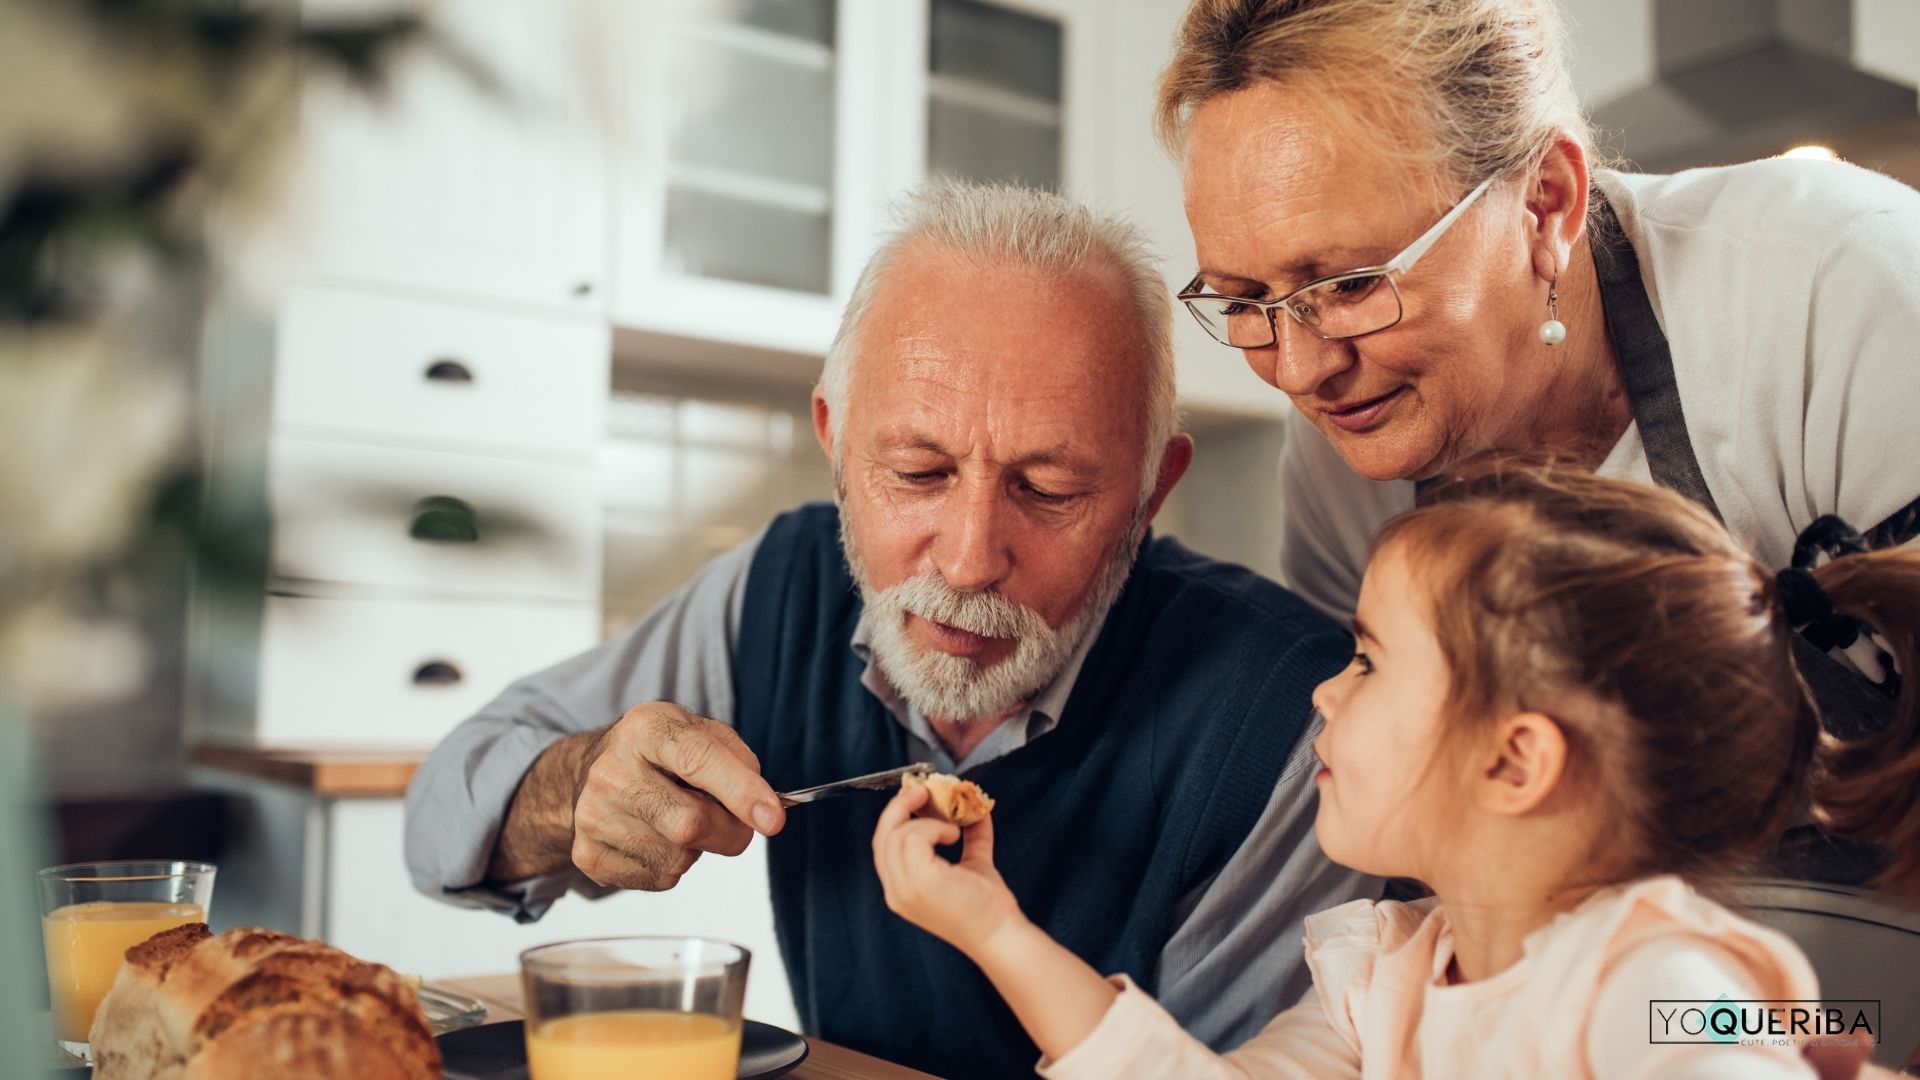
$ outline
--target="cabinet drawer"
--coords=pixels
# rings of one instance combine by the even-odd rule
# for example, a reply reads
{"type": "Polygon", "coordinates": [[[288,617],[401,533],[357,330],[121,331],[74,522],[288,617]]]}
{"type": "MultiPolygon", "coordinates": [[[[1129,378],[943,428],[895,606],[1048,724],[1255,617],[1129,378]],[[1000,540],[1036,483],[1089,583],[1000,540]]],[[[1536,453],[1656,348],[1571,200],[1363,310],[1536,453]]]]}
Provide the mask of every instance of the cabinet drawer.
{"type": "Polygon", "coordinates": [[[523,451],[588,454],[598,443],[607,393],[611,333],[605,324],[584,320],[544,319],[456,305],[389,298],[336,289],[293,289],[282,306],[274,396],[274,420],[281,429],[323,434],[332,432],[523,451]]]}
{"type": "Polygon", "coordinates": [[[591,605],[508,605],[448,602],[270,597],[264,612],[256,740],[260,744],[322,747],[332,745],[427,747],[491,700],[509,683],[593,646],[597,641],[597,610],[591,605]]]}
{"type": "Polygon", "coordinates": [[[595,472],[588,463],[570,466],[416,449],[386,448],[281,437],[270,440],[269,497],[274,519],[273,572],[279,588],[298,590],[302,582],[344,583],[438,595],[598,602],[601,546],[595,472]]]}

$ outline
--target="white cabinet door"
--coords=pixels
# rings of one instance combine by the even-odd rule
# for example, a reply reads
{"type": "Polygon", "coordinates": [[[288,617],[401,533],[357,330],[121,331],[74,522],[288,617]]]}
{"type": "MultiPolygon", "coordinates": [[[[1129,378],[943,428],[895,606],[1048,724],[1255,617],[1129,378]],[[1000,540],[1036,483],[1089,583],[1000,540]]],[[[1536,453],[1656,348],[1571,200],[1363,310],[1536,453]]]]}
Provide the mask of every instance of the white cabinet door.
{"type": "MultiPolygon", "coordinates": [[[[302,151],[292,203],[300,244],[300,263],[322,278],[408,286],[454,296],[510,301],[578,311],[604,311],[607,286],[607,176],[601,108],[606,99],[595,83],[610,52],[599,17],[609,6],[598,2],[524,3],[493,0],[442,0],[427,9],[437,28],[497,78],[497,92],[478,84],[430,51],[416,51],[398,73],[392,95],[371,101],[361,92],[312,75],[302,98],[302,151]]],[[[362,0],[307,0],[306,9],[313,17],[367,8],[362,0]]]]}
{"type": "Polygon", "coordinates": [[[560,899],[540,922],[522,925],[499,913],[454,907],[417,893],[408,881],[403,854],[403,809],[399,799],[340,800],[329,804],[324,932],[327,941],[352,953],[429,979],[517,971],[517,953],[535,945],[582,937],[637,934],[710,937],[742,945],[752,953],[745,1012],[750,1018],[796,1030],[798,1023],[774,933],[763,840],[758,839],[737,859],[705,855],[674,890],[664,893],[623,892],[594,902],[574,895],[560,899]]]}

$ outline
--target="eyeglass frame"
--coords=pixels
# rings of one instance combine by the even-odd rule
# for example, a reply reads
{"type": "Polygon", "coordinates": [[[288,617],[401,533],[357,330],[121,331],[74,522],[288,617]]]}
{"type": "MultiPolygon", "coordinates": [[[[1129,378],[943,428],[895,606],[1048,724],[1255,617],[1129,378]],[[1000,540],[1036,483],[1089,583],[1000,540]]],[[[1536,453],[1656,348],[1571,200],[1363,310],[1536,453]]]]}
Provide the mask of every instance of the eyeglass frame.
{"type": "Polygon", "coordinates": [[[1265,348],[1276,344],[1279,338],[1275,310],[1284,305],[1293,321],[1323,340],[1350,340],[1390,329],[1404,319],[1404,300],[1392,275],[1404,275],[1430,250],[1496,180],[1498,176],[1488,176],[1425,232],[1384,264],[1359,268],[1314,279],[1280,298],[1264,301],[1239,298],[1204,290],[1202,274],[1198,273],[1176,296],[1212,338],[1229,347],[1242,349],[1265,348]],[[1379,276],[1394,292],[1397,313],[1393,321],[1374,329],[1352,334],[1327,334],[1306,323],[1290,303],[1303,293],[1342,281],[1366,276],[1379,276]],[[1263,310],[1271,333],[1267,342],[1256,345],[1236,345],[1216,334],[1193,304],[1197,300],[1224,300],[1263,310]]]}

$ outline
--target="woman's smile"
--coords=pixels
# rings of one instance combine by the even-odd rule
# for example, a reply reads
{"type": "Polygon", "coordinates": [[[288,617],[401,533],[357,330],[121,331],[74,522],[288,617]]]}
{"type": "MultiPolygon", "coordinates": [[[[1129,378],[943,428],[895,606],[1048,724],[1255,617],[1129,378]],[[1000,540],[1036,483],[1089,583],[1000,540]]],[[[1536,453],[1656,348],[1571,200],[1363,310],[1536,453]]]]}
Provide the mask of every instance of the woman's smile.
{"type": "Polygon", "coordinates": [[[1357,433],[1366,431],[1382,424],[1395,405],[1410,387],[1404,385],[1385,394],[1346,405],[1322,407],[1321,411],[1330,422],[1345,431],[1357,433]]]}

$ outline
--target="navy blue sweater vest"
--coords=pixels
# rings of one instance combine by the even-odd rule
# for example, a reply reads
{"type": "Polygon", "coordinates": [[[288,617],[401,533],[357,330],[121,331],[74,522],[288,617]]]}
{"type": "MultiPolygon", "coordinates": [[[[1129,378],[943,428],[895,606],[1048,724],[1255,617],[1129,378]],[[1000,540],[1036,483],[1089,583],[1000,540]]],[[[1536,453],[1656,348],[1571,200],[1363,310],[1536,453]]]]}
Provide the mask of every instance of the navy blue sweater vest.
{"type": "MultiPolygon", "coordinates": [[[[1206,559],[1165,538],[1148,540],[1082,669],[1057,728],[1023,748],[968,773],[996,799],[996,862],[1027,915],[1102,973],[1126,973],[1151,991],[1160,952],[1176,926],[1180,901],[1215,875],[1257,822],[1309,713],[1312,688],[1346,664],[1352,648],[1344,631],[1275,584],[1239,567],[1206,559]]],[[[885,797],[875,793],[797,807],[768,849],[776,928],[804,1028],[820,1037],[948,1078],[1030,1076],[1040,1054],[982,974],[960,953],[887,911],[871,859],[869,842],[885,797]]],[[[837,512],[815,503],[779,517],[768,530],[750,566],[734,672],[738,729],[779,791],[909,764],[905,731],[859,682],[865,666],[848,646],[863,608],[839,548],[837,512]]]]}

